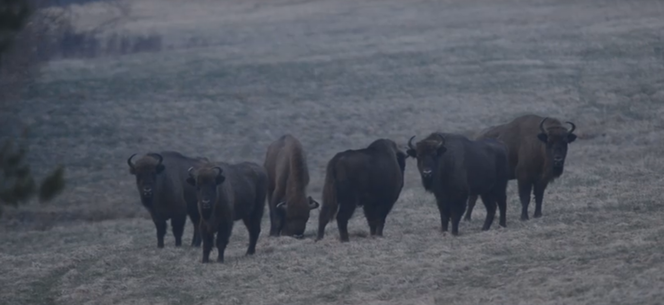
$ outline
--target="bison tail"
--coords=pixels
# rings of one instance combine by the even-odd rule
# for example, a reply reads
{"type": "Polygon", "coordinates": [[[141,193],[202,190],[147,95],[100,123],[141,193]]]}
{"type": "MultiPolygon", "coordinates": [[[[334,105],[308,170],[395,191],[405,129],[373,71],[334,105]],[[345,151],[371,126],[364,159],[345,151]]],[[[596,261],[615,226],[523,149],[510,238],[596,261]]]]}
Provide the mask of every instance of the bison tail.
{"type": "Polygon", "coordinates": [[[336,175],[335,171],[336,157],[328,163],[326,170],[326,174],[323,191],[322,205],[320,215],[320,220],[325,220],[325,222],[332,221],[336,215],[338,210],[338,205],[336,175]]]}

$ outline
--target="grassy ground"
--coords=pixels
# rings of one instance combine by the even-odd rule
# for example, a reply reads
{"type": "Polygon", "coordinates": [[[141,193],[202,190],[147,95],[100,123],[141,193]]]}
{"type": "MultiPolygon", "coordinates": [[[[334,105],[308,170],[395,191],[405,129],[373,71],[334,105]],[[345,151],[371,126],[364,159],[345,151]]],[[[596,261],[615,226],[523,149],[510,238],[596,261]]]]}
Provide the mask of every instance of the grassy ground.
{"type": "MultiPolygon", "coordinates": [[[[174,0],[161,5],[145,0],[137,1],[125,30],[160,31],[169,39],[185,41],[188,34],[209,38],[220,45],[214,47],[101,59],[53,62],[31,90],[18,113],[31,123],[32,160],[50,170],[55,162],[66,164],[70,187],[55,203],[7,210],[0,233],[0,300],[7,304],[361,304],[657,304],[662,302],[664,213],[659,198],[664,179],[664,120],[664,6],[654,1],[390,1],[227,1],[219,5],[206,0],[187,7],[174,0]],[[319,211],[314,211],[304,240],[266,238],[270,222],[265,218],[255,257],[243,257],[249,237],[242,223],[236,224],[224,264],[200,265],[201,251],[187,246],[175,250],[169,229],[166,249],[157,250],[154,227],[138,201],[133,179],[128,172],[125,159],[134,152],[169,149],[218,160],[262,162],[267,145],[287,131],[299,137],[307,151],[312,180],[309,191],[319,200],[326,162],[338,151],[365,146],[378,137],[388,137],[403,145],[413,135],[423,136],[435,130],[468,134],[525,113],[538,113],[576,122],[579,140],[570,146],[565,174],[546,191],[543,218],[521,223],[514,181],[509,186],[508,227],[480,233],[484,212],[480,203],[471,223],[463,222],[458,239],[441,234],[433,197],[422,190],[413,160],[407,161],[406,186],[387,222],[384,239],[367,238],[368,228],[360,211],[350,223],[351,243],[339,244],[336,223],[329,224],[326,240],[312,242],[319,211]]],[[[192,230],[188,222],[184,244],[189,244],[192,230]]]]}

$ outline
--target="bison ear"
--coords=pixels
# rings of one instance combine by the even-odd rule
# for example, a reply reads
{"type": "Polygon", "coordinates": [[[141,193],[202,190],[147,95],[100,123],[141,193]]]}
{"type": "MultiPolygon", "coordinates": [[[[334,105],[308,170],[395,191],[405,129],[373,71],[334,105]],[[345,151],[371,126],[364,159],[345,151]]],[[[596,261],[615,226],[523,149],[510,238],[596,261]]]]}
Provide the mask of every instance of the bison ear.
{"type": "Polygon", "coordinates": [[[315,201],[310,195],[308,198],[310,210],[316,209],[321,205],[316,201],[315,201]]]}
{"type": "Polygon", "coordinates": [[[416,158],[417,156],[417,152],[413,149],[408,149],[406,152],[408,156],[413,157],[411,158],[416,158]]]}
{"type": "Polygon", "coordinates": [[[442,145],[438,147],[437,151],[437,155],[439,155],[439,156],[445,153],[447,150],[444,145],[442,145]]]}
{"type": "Polygon", "coordinates": [[[222,184],[225,180],[225,176],[221,175],[218,175],[215,179],[216,184],[218,185],[222,184]]]}
{"type": "Polygon", "coordinates": [[[196,183],[194,178],[190,176],[191,177],[187,177],[186,180],[187,183],[193,186],[196,186],[196,183]]]}
{"type": "Polygon", "coordinates": [[[544,133],[539,133],[541,134],[537,134],[539,135],[537,136],[539,140],[545,143],[549,142],[548,141],[548,135],[544,133]]]}
{"type": "Polygon", "coordinates": [[[575,141],[577,137],[578,136],[572,133],[569,133],[567,137],[567,143],[571,143],[575,141]]]}
{"type": "Polygon", "coordinates": [[[159,174],[165,169],[165,166],[162,164],[158,164],[160,165],[157,165],[156,169],[156,173],[159,174]]]}

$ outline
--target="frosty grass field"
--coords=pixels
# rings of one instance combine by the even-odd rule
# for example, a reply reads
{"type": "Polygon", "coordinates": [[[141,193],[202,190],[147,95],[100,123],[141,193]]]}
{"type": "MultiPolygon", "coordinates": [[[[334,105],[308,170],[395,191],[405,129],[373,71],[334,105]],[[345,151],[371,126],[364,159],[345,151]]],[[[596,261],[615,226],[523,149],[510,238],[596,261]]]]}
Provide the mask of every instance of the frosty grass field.
{"type": "MultiPolygon", "coordinates": [[[[167,43],[179,47],[190,37],[207,38],[213,46],[93,59],[53,61],[30,90],[21,113],[31,125],[31,160],[49,170],[56,163],[67,165],[68,189],[54,202],[6,210],[0,231],[0,299],[2,304],[628,304],[662,304],[664,297],[664,214],[661,198],[664,178],[664,7],[659,1],[552,1],[482,0],[460,1],[333,0],[215,1],[135,0],[130,18],[119,26],[124,32],[159,32],[167,43]],[[266,212],[255,256],[244,257],[249,235],[241,222],[236,222],[224,264],[200,264],[201,250],[190,248],[192,228],[188,219],[182,248],[176,248],[169,228],[164,249],[157,249],[154,226],[140,203],[125,159],[134,152],[169,150],[231,162],[246,160],[262,164],[268,144],[286,132],[296,135],[306,148],[311,178],[309,193],[319,201],[326,163],[337,151],[364,147],[377,138],[388,137],[403,146],[412,134],[422,138],[434,130],[469,134],[529,112],[576,122],[579,139],[570,145],[564,175],[546,190],[542,218],[519,222],[520,206],[513,181],[509,184],[507,227],[480,232],[485,208],[479,203],[470,222],[462,222],[458,238],[442,234],[434,197],[422,189],[414,160],[407,160],[405,188],[387,220],[384,238],[372,238],[360,209],[350,222],[351,242],[340,244],[335,222],[328,225],[325,240],[313,242],[319,210],[313,211],[304,240],[267,237],[269,222],[266,212]]],[[[95,13],[79,20],[82,27],[104,16],[95,4],[76,9],[95,13]]]]}

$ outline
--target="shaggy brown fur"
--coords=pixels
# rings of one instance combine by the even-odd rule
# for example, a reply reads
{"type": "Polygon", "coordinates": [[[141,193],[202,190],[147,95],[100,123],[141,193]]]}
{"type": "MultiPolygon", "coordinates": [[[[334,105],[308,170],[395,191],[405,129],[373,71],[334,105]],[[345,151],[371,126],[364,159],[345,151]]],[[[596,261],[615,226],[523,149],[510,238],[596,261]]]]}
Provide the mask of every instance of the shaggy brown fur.
{"type": "Polygon", "coordinates": [[[370,144],[367,148],[356,150],[348,150],[338,153],[328,162],[323,193],[323,204],[319,215],[318,240],[323,238],[326,225],[336,215],[341,242],[349,241],[347,224],[357,206],[363,206],[365,216],[369,225],[371,236],[383,236],[383,230],[386,218],[399,196],[403,186],[406,154],[398,149],[395,143],[388,139],[378,139],[370,144]]]}
{"type": "Polygon", "coordinates": [[[218,262],[224,262],[224,252],[229,241],[233,226],[235,221],[242,219],[249,233],[249,244],[246,254],[250,255],[254,254],[256,245],[261,229],[261,221],[264,210],[267,184],[267,175],[264,168],[256,163],[248,162],[243,162],[238,164],[216,163],[208,163],[195,169],[190,167],[187,183],[197,188],[196,196],[201,217],[200,226],[201,235],[203,242],[203,263],[209,262],[209,256],[214,243],[214,238],[216,233],[216,244],[218,251],[218,262]]]}
{"type": "Polygon", "coordinates": [[[319,203],[305,193],[309,182],[309,176],[306,157],[300,142],[290,134],[286,134],[269,145],[265,158],[264,165],[268,175],[268,202],[271,223],[270,236],[286,235],[302,238],[310,215],[310,211],[319,207],[319,203]]]}
{"type": "Polygon", "coordinates": [[[481,230],[488,230],[493,222],[497,206],[500,210],[500,226],[506,227],[506,191],[508,179],[508,172],[507,149],[504,143],[494,140],[487,140],[473,141],[461,135],[445,133],[432,133],[426,138],[420,141],[414,147],[412,143],[414,136],[409,140],[407,153],[412,157],[417,159],[417,164],[425,190],[434,194],[441,217],[441,228],[443,232],[447,231],[450,218],[452,223],[452,235],[458,235],[458,226],[465,208],[469,195],[481,195],[487,211],[485,222],[481,230]]]}
{"type": "MultiPolygon", "coordinates": [[[[525,115],[516,118],[509,123],[487,128],[478,135],[476,139],[497,139],[505,143],[509,149],[510,180],[517,179],[519,196],[522,206],[521,220],[527,220],[531,191],[534,195],[536,205],[533,217],[537,218],[542,216],[542,205],[544,193],[547,185],[562,175],[567,152],[568,144],[573,142],[577,137],[573,132],[576,126],[570,122],[566,122],[572,127],[569,131],[560,121],[554,118],[546,118],[535,115],[525,115]]],[[[469,221],[478,196],[474,196],[469,198],[465,219],[469,221]]]]}
{"type": "Polygon", "coordinates": [[[187,215],[189,215],[194,231],[191,246],[199,247],[201,242],[198,229],[199,215],[196,205],[195,189],[184,181],[188,178],[187,168],[197,166],[208,160],[204,158],[193,158],[187,157],[177,152],[165,151],[160,154],[156,153],[148,153],[133,163],[132,159],[136,154],[131,155],[127,161],[130,169],[130,173],[136,177],[136,184],[143,205],[149,212],[157,230],[157,247],[163,248],[167,226],[166,221],[170,219],[176,246],[180,246],[187,215]]]}

